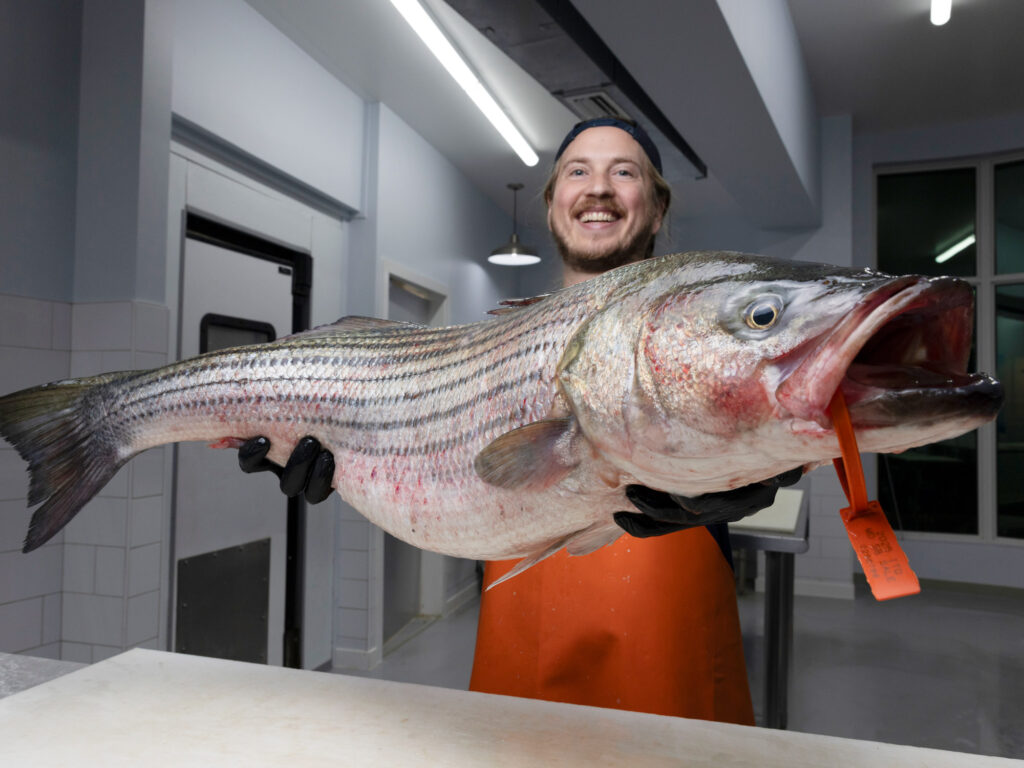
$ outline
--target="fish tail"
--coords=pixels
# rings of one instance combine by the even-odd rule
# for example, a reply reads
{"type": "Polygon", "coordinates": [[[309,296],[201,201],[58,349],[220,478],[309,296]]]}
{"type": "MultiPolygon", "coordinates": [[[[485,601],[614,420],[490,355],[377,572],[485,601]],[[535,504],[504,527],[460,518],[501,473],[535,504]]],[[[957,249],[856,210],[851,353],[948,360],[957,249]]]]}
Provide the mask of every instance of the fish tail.
{"type": "Polygon", "coordinates": [[[78,379],[71,379],[23,390],[0,398],[0,434],[10,442],[29,466],[30,480],[28,499],[29,506],[44,502],[33,513],[22,552],[29,552],[41,546],[53,536],[101,489],[132,455],[120,456],[118,441],[112,438],[112,428],[104,422],[110,406],[110,384],[124,380],[132,374],[121,373],[78,379]]]}

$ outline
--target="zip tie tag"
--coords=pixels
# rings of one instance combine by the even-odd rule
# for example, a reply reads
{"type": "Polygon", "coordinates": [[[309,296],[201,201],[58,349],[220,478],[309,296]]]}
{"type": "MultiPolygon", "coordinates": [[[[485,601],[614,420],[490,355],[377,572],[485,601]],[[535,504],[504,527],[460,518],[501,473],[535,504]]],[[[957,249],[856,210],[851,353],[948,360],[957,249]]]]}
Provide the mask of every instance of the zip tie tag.
{"type": "Polygon", "coordinates": [[[841,391],[837,389],[830,404],[830,410],[842,455],[833,462],[850,505],[840,511],[850,541],[866,576],[874,597],[880,601],[920,593],[920,584],[908,561],[883,510],[877,501],[868,501],[862,466],[854,432],[846,403],[841,391]]]}

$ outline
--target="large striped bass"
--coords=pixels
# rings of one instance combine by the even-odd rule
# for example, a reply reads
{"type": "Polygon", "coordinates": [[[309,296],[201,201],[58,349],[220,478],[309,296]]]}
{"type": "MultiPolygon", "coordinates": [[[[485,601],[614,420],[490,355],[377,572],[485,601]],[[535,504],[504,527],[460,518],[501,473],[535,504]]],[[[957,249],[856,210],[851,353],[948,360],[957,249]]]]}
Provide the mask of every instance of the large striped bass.
{"type": "Polygon", "coordinates": [[[368,519],[413,545],[452,555],[483,559],[527,557],[526,564],[563,547],[581,554],[618,537],[613,512],[632,509],[623,489],[633,483],[689,496],[747,485],[798,467],[811,468],[840,455],[827,407],[838,387],[844,392],[863,451],[896,451],[961,434],[993,418],[1003,398],[998,381],[966,371],[972,333],[972,290],[965,282],[948,278],[894,277],[873,272],[730,253],[703,252],[673,255],[631,264],[477,323],[436,329],[352,319],[266,344],[222,350],[154,369],[61,381],[0,397],[0,432],[30,465],[29,505],[36,504],[24,550],[34,550],[60,530],[127,460],[147,448],[176,441],[203,440],[228,445],[262,433],[273,443],[270,459],[283,464],[298,439],[311,434],[336,456],[335,490],[368,519]]]}

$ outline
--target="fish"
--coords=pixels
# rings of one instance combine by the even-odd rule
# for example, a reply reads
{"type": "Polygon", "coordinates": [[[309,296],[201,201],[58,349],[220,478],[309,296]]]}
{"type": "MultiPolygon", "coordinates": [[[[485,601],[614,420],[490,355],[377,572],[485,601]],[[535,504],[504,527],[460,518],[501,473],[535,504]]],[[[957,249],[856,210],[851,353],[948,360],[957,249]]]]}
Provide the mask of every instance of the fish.
{"type": "Polygon", "coordinates": [[[28,464],[31,519],[23,550],[32,551],[54,536],[130,458],[151,447],[179,441],[212,441],[214,447],[232,447],[258,434],[271,440],[269,459],[283,465],[298,439],[311,435],[336,457],[333,487],[347,503],[397,538],[443,554],[485,560],[521,558],[520,570],[561,549],[582,555],[619,538],[614,512],[634,510],[624,491],[631,483],[690,497],[742,487],[797,468],[808,471],[841,455],[827,406],[838,389],[844,394],[861,450],[893,453],[962,434],[994,418],[1003,400],[1003,387],[989,375],[967,372],[973,319],[973,289],[958,278],[906,276],[731,252],[705,251],[667,255],[623,266],[538,299],[515,301],[479,322],[436,328],[354,317],[268,343],[215,351],[148,371],[128,371],[54,382],[0,397],[0,432],[28,464]]]}

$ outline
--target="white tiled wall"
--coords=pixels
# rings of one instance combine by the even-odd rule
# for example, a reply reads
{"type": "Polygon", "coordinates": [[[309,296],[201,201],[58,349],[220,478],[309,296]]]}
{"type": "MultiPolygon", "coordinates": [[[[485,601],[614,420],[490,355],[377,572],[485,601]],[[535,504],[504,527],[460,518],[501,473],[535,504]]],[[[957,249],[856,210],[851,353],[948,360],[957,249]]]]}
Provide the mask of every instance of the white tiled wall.
{"type": "MultiPolygon", "coordinates": [[[[62,579],[62,535],[27,556],[20,551],[30,516],[26,506],[28,479],[25,464],[9,445],[4,442],[0,444],[0,651],[23,651],[42,656],[59,658],[62,579]]],[[[70,353],[70,304],[0,294],[0,394],[68,376],[70,353]]]]}
{"type": "Polygon", "coordinates": [[[343,503],[340,523],[336,529],[337,557],[335,571],[335,601],[333,666],[343,668],[362,668],[370,665],[370,603],[371,591],[370,542],[372,526],[367,520],[343,503]]]}
{"type": "MultiPolygon", "coordinates": [[[[25,465],[6,443],[0,450],[0,650],[94,662],[134,645],[158,646],[164,498],[164,449],[153,449],[130,461],[54,540],[28,556],[19,553],[27,522],[25,465]]],[[[86,376],[109,371],[152,367],[166,363],[168,311],[163,306],[140,302],[109,302],[71,305],[0,295],[0,393],[69,376],[86,376]]]]}
{"type": "MultiPolygon", "coordinates": [[[[161,526],[164,486],[164,448],[148,450],[128,463],[67,527],[65,537],[65,571],[62,616],[62,658],[78,661],[96,661],[138,644],[156,645],[159,631],[158,606],[160,602],[161,526]]],[[[108,371],[153,367],[167,362],[167,310],[161,306],[138,302],[82,303],[72,306],[71,374],[85,376],[108,371]]]]}

